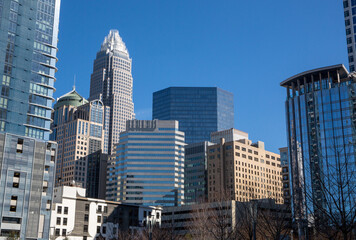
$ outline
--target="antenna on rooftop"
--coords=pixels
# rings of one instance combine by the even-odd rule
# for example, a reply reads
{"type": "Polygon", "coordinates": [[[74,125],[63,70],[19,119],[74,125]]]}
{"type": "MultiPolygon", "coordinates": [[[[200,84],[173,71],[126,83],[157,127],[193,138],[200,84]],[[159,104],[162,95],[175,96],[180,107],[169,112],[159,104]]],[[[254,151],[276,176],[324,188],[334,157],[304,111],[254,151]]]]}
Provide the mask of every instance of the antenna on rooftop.
{"type": "Polygon", "coordinates": [[[74,73],[74,79],[73,90],[75,90],[75,85],[76,79],[76,75],[74,73]]]}

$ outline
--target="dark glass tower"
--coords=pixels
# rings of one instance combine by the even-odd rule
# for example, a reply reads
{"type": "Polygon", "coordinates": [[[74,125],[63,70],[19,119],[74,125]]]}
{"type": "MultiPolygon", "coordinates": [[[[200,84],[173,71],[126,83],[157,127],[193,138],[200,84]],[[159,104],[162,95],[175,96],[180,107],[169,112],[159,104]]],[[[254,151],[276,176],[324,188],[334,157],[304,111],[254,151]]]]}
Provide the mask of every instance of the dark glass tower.
{"type": "Polygon", "coordinates": [[[299,236],[306,235],[306,226],[314,225],[318,231],[340,231],[336,226],[341,223],[343,216],[342,212],[346,213],[348,220],[355,219],[356,183],[355,179],[356,167],[355,155],[356,139],[355,127],[356,121],[356,77],[349,74],[342,64],[333,66],[316,69],[301,73],[282,82],[281,85],[287,89],[286,111],[288,142],[292,189],[292,199],[294,219],[298,226],[299,236]],[[334,216],[333,221],[329,216],[334,216]]]}
{"type": "Polygon", "coordinates": [[[208,141],[210,140],[210,133],[213,132],[233,128],[234,124],[234,115],[233,94],[215,87],[171,87],[153,93],[153,119],[168,120],[178,120],[181,131],[185,132],[186,140],[187,144],[208,141]]]}
{"type": "Polygon", "coordinates": [[[49,140],[52,107],[56,67],[57,42],[60,2],[59,0],[0,0],[0,117],[0,191],[1,195],[0,202],[0,236],[5,237],[14,234],[20,239],[49,239],[50,212],[52,201],[55,162],[57,145],[49,140]]]}

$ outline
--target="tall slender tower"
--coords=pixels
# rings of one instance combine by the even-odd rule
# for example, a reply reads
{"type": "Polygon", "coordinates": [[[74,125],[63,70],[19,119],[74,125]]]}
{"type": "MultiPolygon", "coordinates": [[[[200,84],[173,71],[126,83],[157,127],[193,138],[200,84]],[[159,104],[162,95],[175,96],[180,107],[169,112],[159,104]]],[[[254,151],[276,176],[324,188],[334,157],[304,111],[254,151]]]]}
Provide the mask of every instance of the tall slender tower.
{"type": "Polygon", "coordinates": [[[351,72],[355,71],[356,53],[355,44],[356,40],[354,37],[356,34],[356,1],[354,0],[343,0],[344,13],[345,23],[346,41],[347,45],[347,49],[349,64],[349,68],[350,72],[351,72]]]}
{"type": "Polygon", "coordinates": [[[109,34],[105,39],[94,61],[93,72],[91,76],[90,91],[90,95],[89,100],[96,99],[101,99],[105,105],[110,107],[108,146],[108,153],[111,154],[113,150],[113,145],[119,141],[119,133],[126,130],[126,120],[130,120],[134,118],[134,106],[132,97],[133,81],[131,72],[132,60],[129,55],[129,53],[117,30],[111,30],[109,34]]]}
{"type": "Polygon", "coordinates": [[[18,235],[18,239],[49,239],[49,227],[54,179],[54,173],[57,145],[49,140],[52,107],[56,67],[57,39],[59,18],[60,0],[8,0],[0,2],[0,132],[0,238],[3,239],[12,234],[18,235]]]}

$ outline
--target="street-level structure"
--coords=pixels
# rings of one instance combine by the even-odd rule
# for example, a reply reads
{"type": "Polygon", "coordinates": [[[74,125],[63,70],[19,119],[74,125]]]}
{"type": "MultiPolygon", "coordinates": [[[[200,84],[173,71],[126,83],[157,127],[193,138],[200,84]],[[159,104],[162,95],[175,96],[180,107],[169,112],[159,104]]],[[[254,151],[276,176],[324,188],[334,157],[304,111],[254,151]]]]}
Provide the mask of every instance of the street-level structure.
{"type": "Polygon", "coordinates": [[[66,186],[63,186],[54,188],[54,196],[51,220],[51,239],[60,240],[68,239],[69,240],[86,240],[103,239],[105,240],[118,239],[120,232],[125,232],[142,230],[146,225],[146,221],[152,221],[159,227],[161,223],[161,213],[162,209],[158,207],[126,205],[115,202],[92,198],[86,198],[85,188],[66,186]]]}

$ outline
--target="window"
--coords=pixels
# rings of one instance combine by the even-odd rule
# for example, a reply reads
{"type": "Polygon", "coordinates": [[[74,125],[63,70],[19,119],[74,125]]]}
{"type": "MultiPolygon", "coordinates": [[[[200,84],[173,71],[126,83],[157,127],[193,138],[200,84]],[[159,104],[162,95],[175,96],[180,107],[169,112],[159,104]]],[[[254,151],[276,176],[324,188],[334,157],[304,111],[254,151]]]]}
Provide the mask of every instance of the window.
{"type": "Polygon", "coordinates": [[[101,233],[100,232],[101,227],[99,226],[97,226],[97,233],[101,233]]]}
{"type": "Polygon", "coordinates": [[[98,208],[97,212],[101,213],[102,211],[102,206],[99,205],[98,208]]]}
{"type": "Polygon", "coordinates": [[[86,214],[84,216],[84,221],[87,222],[88,222],[89,216],[90,215],[86,214]]]}
{"type": "Polygon", "coordinates": [[[103,216],[103,223],[107,223],[107,216],[103,216]]]}
{"type": "Polygon", "coordinates": [[[101,216],[97,216],[97,223],[101,223],[101,216]]]}
{"type": "Polygon", "coordinates": [[[106,234],[106,228],[107,227],[103,226],[102,231],[103,234],[106,234]]]}
{"type": "Polygon", "coordinates": [[[104,213],[107,213],[108,211],[108,207],[106,206],[104,206],[104,213]]]}
{"type": "Polygon", "coordinates": [[[345,21],[345,26],[349,26],[350,24],[350,20],[348,19],[346,20],[345,21]]]}
{"type": "Polygon", "coordinates": [[[11,196],[10,209],[11,212],[16,212],[17,202],[17,196],[13,196],[15,195],[11,196]]]}
{"type": "Polygon", "coordinates": [[[63,225],[67,225],[67,218],[63,218],[63,225]]]}
{"type": "Polygon", "coordinates": [[[349,62],[354,62],[354,57],[353,56],[349,56],[349,62]]]}
{"type": "Polygon", "coordinates": [[[57,213],[60,214],[62,213],[62,208],[63,207],[59,206],[57,208],[57,213]]]}
{"type": "Polygon", "coordinates": [[[349,6],[348,3],[348,1],[344,1],[343,3],[343,7],[346,8],[349,6]]]}
{"type": "Polygon", "coordinates": [[[66,236],[66,229],[63,229],[62,232],[62,236],[66,236]]]}
{"type": "Polygon", "coordinates": [[[23,153],[23,144],[24,140],[20,138],[18,140],[17,147],[17,151],[15,152],[19,153],[23,153]]]}
{"type": "Polygon", "coordinates": [[[88,225],[84,225],[83,230],[84,233],[87,233],[88,231],[88,225]]]}
{"type": "Polygon", "coordinates": [[[64,207],[64,214],[68,214],[68,207],[64,207]]]}
{"type": "Polygon", "coordinates": [[[85,204],[85,211],[89,211],[89,204],[85,204]]]}
{"type": "Polygon", "coordinates": [[[344,13],[344,17],[348,17],[349,15],[349,11],[345,11],[344,13]]]}
{"type": "Polygon", "coordinates": [[[56,225],[57,223],[57,225],[61,225],[61,218],[59,217],[57,217],[56,225]]]}
{"type": "Polygon", "coordinates": [[[14,172],[13,183],[13,188],[19,188],[19,182],[20,176],[20,172],[14,172]]]}
{"type": "Polygon", "coordinates": [[[158,211],[156,214],[156,218],[157,220],[160,219],[160,215],[158,211]]]}
{"type": "Polygon", "coordinates": [[[56,236],[60,236],[60,229],[56,229],[55,234],[56,236]]]}
{"type": "Polygon", "coordinates": [[[346,30],[346,35],[350,35],[351,34],[351,30],[352,29],[348,28],[346,30]]]}
{"type": "Polygon", "coordinates": [[[351,46],[347,48],[348,53],[352,53],[353,51],[353,50],[352,46],[351,46]]]}

